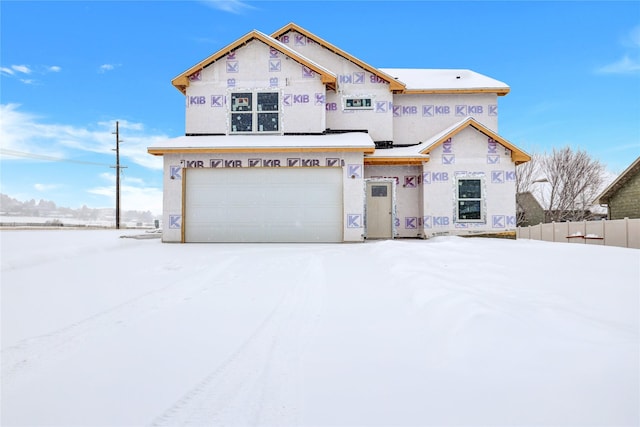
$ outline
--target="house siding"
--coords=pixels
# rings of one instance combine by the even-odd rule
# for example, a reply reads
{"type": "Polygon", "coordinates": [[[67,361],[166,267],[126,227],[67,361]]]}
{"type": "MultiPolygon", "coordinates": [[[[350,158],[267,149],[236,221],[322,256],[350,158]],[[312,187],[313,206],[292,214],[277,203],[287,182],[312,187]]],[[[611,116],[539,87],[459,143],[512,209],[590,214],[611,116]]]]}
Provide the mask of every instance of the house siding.
{"type": "Polygon", "coordinates": [[[633,177],[624,184],[609,200],[609,219],[640,218],[640,173],[636,173],[633,177]]]}
{"type": "Polygon", "coordinates": [[[467,94],[463,95],[453,94],[448,95],[436,94],[410,94],[406,95],[398,94],[394,96],[393,111],[393,139],[395,144],[414,144],[428,139],[454,124],[467,117],[472,117],[494,132],[498,132],[497,94],[467,94]]]}

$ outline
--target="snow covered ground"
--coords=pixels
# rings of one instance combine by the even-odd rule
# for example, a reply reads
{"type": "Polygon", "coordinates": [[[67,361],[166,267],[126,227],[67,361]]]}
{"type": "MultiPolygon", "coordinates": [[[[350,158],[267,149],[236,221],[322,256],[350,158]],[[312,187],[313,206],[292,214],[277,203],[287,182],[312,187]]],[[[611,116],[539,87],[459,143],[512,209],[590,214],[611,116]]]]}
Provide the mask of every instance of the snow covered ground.
{"type": "Polygon", "coordinates": [[[423,241],[380,241],[361,244],[163,244],[157,239],[123,239],[121,234],[140,235],[144,231],[87,230],[1,231],[2,426],[173,426],[186,425],[355,426],[502,425],[607,426],[640,424],[639,318],[640,250],[522,240],[439,238],[423,241]]]}

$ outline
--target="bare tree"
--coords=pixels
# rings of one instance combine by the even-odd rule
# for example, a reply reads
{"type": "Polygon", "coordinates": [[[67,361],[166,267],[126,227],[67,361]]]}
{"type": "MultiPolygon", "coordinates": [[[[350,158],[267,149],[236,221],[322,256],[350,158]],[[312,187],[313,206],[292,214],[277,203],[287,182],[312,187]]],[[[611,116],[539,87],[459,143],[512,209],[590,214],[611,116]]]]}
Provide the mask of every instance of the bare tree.
{"type": "Polygon", "coordinates": [[[600,191],[603,183],[605,169],[603,165],[584,151],[573,151],[569,146],[558,150],[554,149],[552,153],[541,158],[540,165],[540,173],[546,183],[545,189],[541,195],[544,207],[548,214],[547,222],[577,221],[590,219],[591,214],[589,210],[600,191]]]}
{"type": "Polygon", "coordinates": [[[531,160],[527,162],[519,164],[515,169],[516,177],[516,193],[518,194],[532,191],[531,190],[534,182],[539,179],[540,171],[540,166],[541,156],[535,153],[531,155],[531,160]]]}

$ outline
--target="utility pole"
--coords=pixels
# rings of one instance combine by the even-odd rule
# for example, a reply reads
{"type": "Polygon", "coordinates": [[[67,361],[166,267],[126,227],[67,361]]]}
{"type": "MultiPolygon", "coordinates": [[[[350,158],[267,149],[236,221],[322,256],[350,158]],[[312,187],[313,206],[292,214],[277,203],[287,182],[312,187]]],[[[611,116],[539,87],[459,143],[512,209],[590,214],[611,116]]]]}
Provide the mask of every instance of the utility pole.
{"type": "Polygon", "coordinates": [[[119,143],[123,141],[119,137],[119,123],[120,122],[116,121],[116,133],[115,131],[116,139],[116,147],[114,151],[116,151],[116,167],[115,165],[116,173],[116,225],[116,229],[120,229],[120,170],[127,167],[126,166],[122,167],[120,166],[119,147],[119,143]]]}

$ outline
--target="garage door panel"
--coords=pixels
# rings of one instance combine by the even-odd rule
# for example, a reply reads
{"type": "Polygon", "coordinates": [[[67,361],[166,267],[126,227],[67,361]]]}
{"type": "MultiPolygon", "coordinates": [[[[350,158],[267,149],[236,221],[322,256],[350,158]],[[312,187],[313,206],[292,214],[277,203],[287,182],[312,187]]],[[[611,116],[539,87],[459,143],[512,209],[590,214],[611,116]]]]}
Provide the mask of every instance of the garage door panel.
{"type": "Polygon", "coordinates": [[[342,242],[343,227],[342,170],[338,168],[313,168],[245,169],[189,169],[185,175],[186,185],[184,222],[186,242],[342,242]]]}

